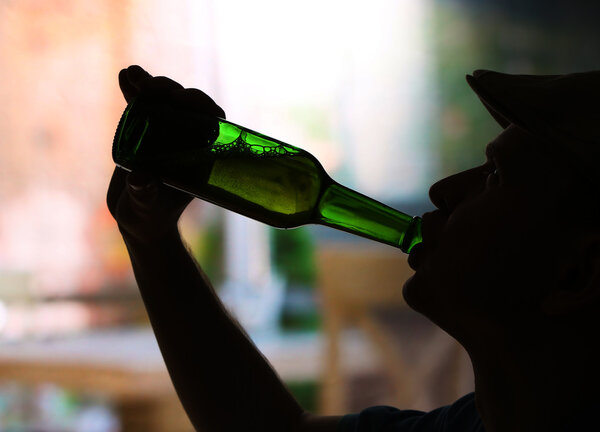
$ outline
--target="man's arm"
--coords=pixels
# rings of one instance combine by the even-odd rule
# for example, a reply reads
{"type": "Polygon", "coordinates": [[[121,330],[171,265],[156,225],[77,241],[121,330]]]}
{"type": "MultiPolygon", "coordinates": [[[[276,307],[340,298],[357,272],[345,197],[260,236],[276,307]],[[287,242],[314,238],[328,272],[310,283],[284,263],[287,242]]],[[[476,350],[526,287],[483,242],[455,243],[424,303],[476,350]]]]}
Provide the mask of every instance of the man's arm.
{"type": "Polygon", "coordinates": [[[154,245],[139,244],[134,240],[126,240],[137,282],[164,359],[178,394],[194,426],[201,431],[238,431],[245,430],[268,431],[292,430],[301,423],[303,411],[285,388],[275,373],[237,324],[231,319],[216,296],[208,280],[197,266],[177,234],[173,233],[154,245]]]}
{"type": "MultiPolygon", "coordinates": [[[[117,167],[113,175],[107,199],[108,205],[119,226],[128,250],[136,279],[156,337],[172,381],[186,411],[196,429],[200,431],[266,431],[333,432],[339,418],[311,416],[302,409],[272,368],[235,321],[224,308],[207,278],[188,251],[180,236],[177,226],[179,216],[190,201],[187,195],[161,184],[150,176],[137,173],[128,174],[117,167]]],[[[119,79],[124,96],[129,100],[140,92],[149,92],[182,100],[215,115],[225,116],[222,110],[203,93],[184,90],[176,83],[165,78],[153,78],[139,67],[132,67],[121,72],[119,79]]]]}
{"type": "Polygon", "coordinates": [[[153,247],[126,241],[139,287],[164,359],[178,394],[194,426],[201,431],[334,431],[336,421],[307,415],[300,407],[268,363],[222,306],[208,280],[196,264],[177,235],[172,234],[153,247]]]}

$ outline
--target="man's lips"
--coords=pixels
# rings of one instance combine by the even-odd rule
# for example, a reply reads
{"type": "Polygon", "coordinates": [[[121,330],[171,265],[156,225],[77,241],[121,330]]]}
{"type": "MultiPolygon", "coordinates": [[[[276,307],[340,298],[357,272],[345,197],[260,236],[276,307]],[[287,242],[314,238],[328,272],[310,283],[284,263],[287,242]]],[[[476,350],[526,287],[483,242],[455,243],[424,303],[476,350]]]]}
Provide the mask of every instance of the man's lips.
{"type": "Polygon", "coordinates": [[[423,257],[423,243],[418,243],[420,244],[415,245],[412,249],[407,260],[409,265],[412,269],[416,271],[420,265],[422,261],[423,257]]]}
{"type": "Polygon", "coordinates": [[[423,241],[412,248],[408,258],[408,264],[413,270],[417,270],[419,268],[428,252],[427,251],[435,241],[445,222],[446,218],[438,209],[437,211],[424,213],[422,217],[422,235],[423,241]]]}

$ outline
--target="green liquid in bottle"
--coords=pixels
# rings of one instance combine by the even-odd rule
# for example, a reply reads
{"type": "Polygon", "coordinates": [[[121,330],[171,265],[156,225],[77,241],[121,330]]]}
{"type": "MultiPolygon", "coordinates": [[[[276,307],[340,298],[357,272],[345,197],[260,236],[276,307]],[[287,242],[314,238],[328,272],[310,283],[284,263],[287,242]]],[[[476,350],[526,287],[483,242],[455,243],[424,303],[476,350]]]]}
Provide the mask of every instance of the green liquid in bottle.
{"type": "Polygon", "coordinates": [[[113,158],[116,164],[128,170],[141,169],[157,173],[164,183],[225,208],[278,228],[291,228],[313,223],[332,227],[397,247],[407,253],[421,240],[421,219],[407,215],[336,183],[326,173],[319,162],[308,152],[224,120],[167,106],[136,100],[127,107],[118,126],[113,145],[113,158]]]}

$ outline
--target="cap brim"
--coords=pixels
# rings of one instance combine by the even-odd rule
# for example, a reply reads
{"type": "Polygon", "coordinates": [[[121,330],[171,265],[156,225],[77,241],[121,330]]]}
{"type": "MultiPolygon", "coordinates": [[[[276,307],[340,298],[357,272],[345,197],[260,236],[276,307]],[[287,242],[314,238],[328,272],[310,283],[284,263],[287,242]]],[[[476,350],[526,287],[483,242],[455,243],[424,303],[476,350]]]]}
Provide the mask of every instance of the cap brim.
{"type": "Polygon", "coordinates": [[[508,111],[506,110],[498,111],[495,107],[500,105],[498,101],[494,101],[493,97],[477,82],[477,77],[488,71],[477,70],[471,75],[467,75],[466,80],[469,85],[477,95],[483,104],[493,117],[503,128],[506,128],[513,122],[501,113],[508,111]]]}

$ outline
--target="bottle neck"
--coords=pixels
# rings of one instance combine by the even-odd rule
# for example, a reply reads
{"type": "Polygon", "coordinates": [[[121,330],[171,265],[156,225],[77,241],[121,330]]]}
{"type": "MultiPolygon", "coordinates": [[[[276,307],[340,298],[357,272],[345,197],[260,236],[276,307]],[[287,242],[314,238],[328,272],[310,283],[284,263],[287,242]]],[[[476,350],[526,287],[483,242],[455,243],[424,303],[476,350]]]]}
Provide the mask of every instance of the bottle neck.
{"type": "Polygon", "coordinates": [[[400,248],[404,252],[408,253],[414,245],[421,242],[421,222],[420,218],[407,215],[366,196],[336,183],[332,182],[325,190],[319,202],[314,218],[314,222],[342,230],[357,235],[400,248]]]}

